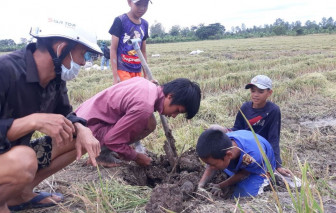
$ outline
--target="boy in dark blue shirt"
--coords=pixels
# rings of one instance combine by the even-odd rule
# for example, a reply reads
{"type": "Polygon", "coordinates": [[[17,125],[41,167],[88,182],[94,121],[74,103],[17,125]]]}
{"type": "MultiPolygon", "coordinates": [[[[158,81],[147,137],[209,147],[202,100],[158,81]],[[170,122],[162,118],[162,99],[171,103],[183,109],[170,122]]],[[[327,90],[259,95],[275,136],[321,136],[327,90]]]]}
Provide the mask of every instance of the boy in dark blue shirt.
{"type": "Polygon", "coordinates": [[[129,12],[116,17],[109,31],[112,36],[111,45],[111,66],[114,80],[114,84],[116,84],[120,81],[123,81],[135,77],[141,77],[142,66],[139,58],[136,52],[133,47],[127,44],[128,39],[140,39],[139,45],[142,53],[147,62],[146,45],[146,40],[149,36],[148,31],[149,31],[148,22],[144,19],[142,17],[147,11],[150,0],[127,0],[130,10],[129,12]]]}
{"type": "MultiPolygon", "coordinates": [[[[198,140],[196,148],[197,153],[203,162],[207,163],[207,167],[199,183],[199,188],[203,188],[207,182],[211,179],[216,171],[219,170],[229,173],[230,177],[224,181],[218,184],[210,184],[211,192],[215,195],[221,195],[223,189],[234,185],[233,197],[254,196],[262,193],[264,186],[268,185],[268,173],[265,162],[262,156],[257,144],[251,131],[242,130],[226,133],[220,128],[210,128],[202,133],[198,140]]],[[[274,153],[271,146],[266,139],[258,135],[257,135],[259,142],[269,161],[273,170],[275,169],[275,162],[274,153]]]]}
{"type": "MultiPolygon", "coordinates": [[[[250,89],[251,93],[251,101],[246,102],[241,106],[241,110],[249,121],[255,132],[256,133],[264,137],[271,145],[274,151],[276,162],[276,168],[279,173],[286,176],[290,176],[290,171],[287,169],[282,167],[282,161],[280,155],[280,150],[279,143],[280,137],[281,119],[281,115],[280,108],[275,104],[267,100],[272,94],[272,80],[268,77],[264,75],[257,75],[252,79],[250,83],[245,86],[245,89],[250,89]]],[[[241,130],[251,130],[239,110],[233,128],[231,128],[232,131],[241,130]]]]}

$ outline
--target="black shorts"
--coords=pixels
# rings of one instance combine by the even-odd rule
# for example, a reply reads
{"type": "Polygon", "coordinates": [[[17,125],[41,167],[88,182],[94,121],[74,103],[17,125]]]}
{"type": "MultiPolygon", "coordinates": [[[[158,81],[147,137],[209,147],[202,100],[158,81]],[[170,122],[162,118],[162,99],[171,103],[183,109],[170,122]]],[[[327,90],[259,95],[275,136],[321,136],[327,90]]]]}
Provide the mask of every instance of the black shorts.
{"type": "Polygon", "coordinates": [[[35,139],[30,142],[30,145],[34,150],[36,152],[38,164],[38,169],[40,169],[45,168],[49,166],[51,162],[52,146],[52,141],[51,137],[47,136],[46,136],[39,138],[35,139]]]}

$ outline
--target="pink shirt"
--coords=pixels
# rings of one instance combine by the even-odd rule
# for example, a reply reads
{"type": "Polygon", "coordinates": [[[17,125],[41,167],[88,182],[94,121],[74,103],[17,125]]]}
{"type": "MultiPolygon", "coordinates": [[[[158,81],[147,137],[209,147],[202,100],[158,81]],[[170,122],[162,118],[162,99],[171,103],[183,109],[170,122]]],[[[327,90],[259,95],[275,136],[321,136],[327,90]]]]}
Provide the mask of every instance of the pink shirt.
{"type": "Polygon", "coordinates": [[[80,105],[76,112],[77,116],[84,118],[88,121],[87,125],[91,130],[96,138],[100,141],[101,145],[105,145],[111,150],[117,152],[124,160],[134,160],[136,156],[136,152],[129,145],[135,137],[136,137],[146,129],[148,121],[154,111],[157,111],[161,114],[163,110],[164,94],[161,87],[157,86],[151,82],[141,77],[135,77],[117,84],[102,91],[97,94],[80,105]]]}

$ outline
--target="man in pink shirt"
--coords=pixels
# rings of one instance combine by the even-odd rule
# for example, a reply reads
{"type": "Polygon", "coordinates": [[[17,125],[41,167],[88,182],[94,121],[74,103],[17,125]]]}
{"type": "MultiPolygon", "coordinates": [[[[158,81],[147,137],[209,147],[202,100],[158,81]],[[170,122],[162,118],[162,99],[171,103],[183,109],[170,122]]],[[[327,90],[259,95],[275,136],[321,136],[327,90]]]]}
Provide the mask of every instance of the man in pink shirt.
{"type": "MultiPolygon", "coordinates": [[[[197,83],[184,78],[180,78],[159,86],[141,77],[136,77],[117,84],[102,91],[80,105],[76,112],[77,115],[87,120],[87,125],[91,130],[102,146],[118,154],[119,158],[126,160],[131,160],[142,166],[150,165],[151,159],[145,154],[137,152],[129,145],[145,137],[155,130],[156,123],[153,112],[157,110],[160,114],[175,118],[180,113],[186,113],[186,118],[189,119],[193,118],[199,109],[201,97],[201,91],[197,83]]],[[[108,166],[112,166],[111,162],[100,162],[101,165],[108,166]]]]}

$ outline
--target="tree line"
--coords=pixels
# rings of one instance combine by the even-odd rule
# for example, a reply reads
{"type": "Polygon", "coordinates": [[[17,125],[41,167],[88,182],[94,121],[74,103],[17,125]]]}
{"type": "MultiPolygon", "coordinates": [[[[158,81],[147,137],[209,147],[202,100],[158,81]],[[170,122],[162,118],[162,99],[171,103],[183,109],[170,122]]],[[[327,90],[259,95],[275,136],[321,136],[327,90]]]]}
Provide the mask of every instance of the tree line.
{"type": "Polygon", "coordinates": [[[8,52],[23,48],[24,47],[26,46],[27,42],[21,42],[18,44],[16,44],[14,40],[10,39],[2,39],[4,40],[0,40],[0,52],[8,52]]]}
{"type": "MultiPolygon", "coordinates": [[[[308,20],[304,23],[297,21],[290,23],[280,18],[276,19],[273,24],[266,24],[263,26],[255,26],[248,28],[244,23],[240,26],[232,27],[230,31],[226,31],[226,27],[219,23],[215,23],[207,25],[201,24],[197,26],[185,27],[181,27],[177,25],[172,26],[170,30],[166,33],[162,24],[157,22],[153,23],[150,27],[150,37],[147,41],[147,43],[161,43],[182,42],[187,41],[210,40],[232,38],[245,38],[262,37],[286,35],[291,36],[297,36],[310,34],[329,33],[336,33],[336,21],[331,17],[327,18],[323,17],[319,23],[308,20]]],[[[13,39],[8,39],[0,40],[0,52],[7,52],[22,48],[31,41],[22,37],[20,43],[16,44],[13,39]]],[[[110,44],[110,40],[106,40],[106,44],[110,44]]],[[[98,44],[105,40],[98,40],[98,44]]]]}
{"type": "Polygon", "coordinates": [[[325,17],[319,22],[307,20],[304,24],[299,21],[297,21],[290,23],[280,18],[276,19],[273,24],[266,24],[263,26],[254,26],[248,29],[244,23],[241,26],[231,27],[231,30],[227,32],[225,27],[219,23],[216,23],[208,25],[200,24],[201,25],[182,28],[178,25],[174,26],[166,33],[161,23],[156,22],[150,26],[150,37],[147,41],[147,43],[163,43],[187,41],[192,41],[214,39],[237,38],[243,38],[262,37],[286,35],[291,36],[297,36],[310,34],[327,33],[336,33],[336,22],[332,17],[326,18],[325,17]]]}

